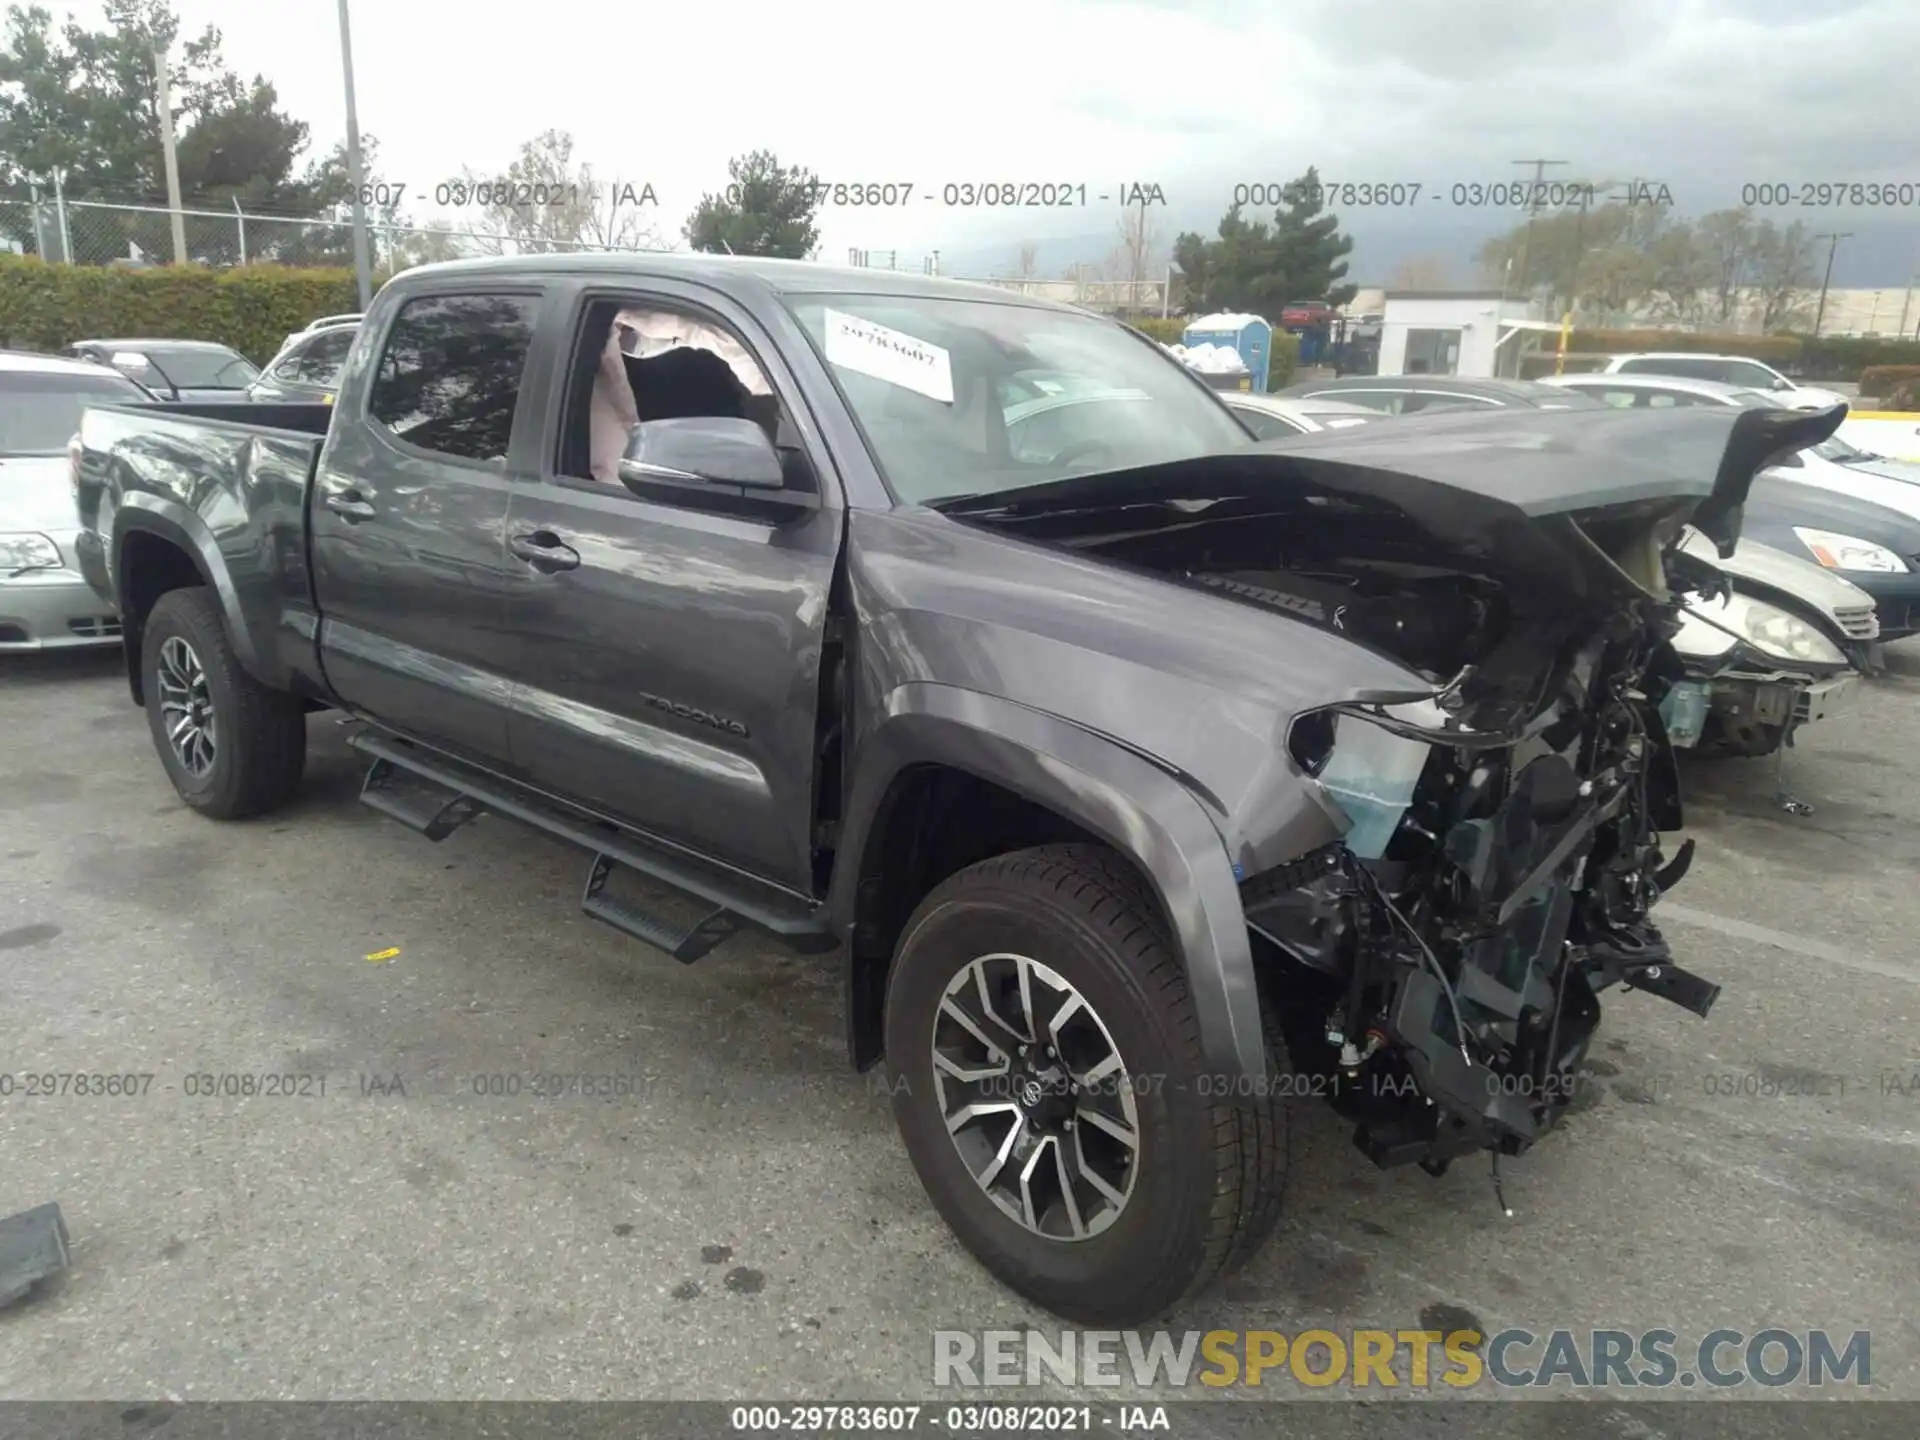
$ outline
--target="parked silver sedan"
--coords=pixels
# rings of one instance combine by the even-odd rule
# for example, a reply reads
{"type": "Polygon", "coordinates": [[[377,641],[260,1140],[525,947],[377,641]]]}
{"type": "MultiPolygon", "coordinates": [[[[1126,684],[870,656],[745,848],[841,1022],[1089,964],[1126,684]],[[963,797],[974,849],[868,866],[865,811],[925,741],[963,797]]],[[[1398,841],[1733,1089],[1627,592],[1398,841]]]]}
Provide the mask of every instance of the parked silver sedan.
{"type": "Polygon", "coordinates": [[[120,643],[119,617],[96,597],[83,578],[75,546],[81,523],[75,506],[69,443],[78,430],[86,405],[152,401],[151,392],[111,368],[99,364],[47,356],[0,352],[0,654],[120,643]]]}
{"type": "Polygon", "coordinates": [[[1380,410],[1331,399],[1310,399],[1238,392],[1224,392],[1221,398],[1261,441],[1366,423],[1381,419],[1380,410]]]}

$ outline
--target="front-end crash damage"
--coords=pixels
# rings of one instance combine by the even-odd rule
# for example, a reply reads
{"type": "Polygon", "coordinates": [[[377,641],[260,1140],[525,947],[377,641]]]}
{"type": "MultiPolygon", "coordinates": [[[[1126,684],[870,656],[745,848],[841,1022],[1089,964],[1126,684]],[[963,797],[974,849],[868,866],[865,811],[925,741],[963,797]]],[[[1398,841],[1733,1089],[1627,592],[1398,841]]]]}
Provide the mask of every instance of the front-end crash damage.
{"type": "Polygon", "coordinates": [[[1688,869],[1692,841],[1667,854],[1661,836],[1681,827],[1678,777],[1660,706],[1686,668],[1673,646],[1700,576],[1671,569],[1688,525],[1729,553],[1752,474],[1776,456],[1825,439],[1843,414],[1700,409],[1655,416],[1567,412],[1436,419],[1419,427],[1364,427],[1180,465],[1060,482],[953,507],[981,523],[1201,588],[1388,655],[1426,683],[1401,693],[1335,694],[1290,716],[1281,737],[1294,778],[1334,820],[1335,839],[1242,878],[1242,908],[1293,1065],[1357,1123],[1356,1141],[1380,1165],[1418,1162],[1435,1171],[1460,1154],[1523,1152],[1567,1111],[1609,986],[1646,990],[1705,1017],[1719,989],[1678,966],[1649,911],[1688,869]]]}

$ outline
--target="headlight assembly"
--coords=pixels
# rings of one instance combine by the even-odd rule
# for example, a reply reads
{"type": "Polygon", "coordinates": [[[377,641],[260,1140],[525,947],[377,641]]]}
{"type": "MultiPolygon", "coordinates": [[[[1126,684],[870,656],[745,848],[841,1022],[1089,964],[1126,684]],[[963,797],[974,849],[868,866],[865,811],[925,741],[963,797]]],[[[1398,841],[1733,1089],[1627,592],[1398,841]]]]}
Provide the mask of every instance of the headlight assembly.
{"type": "Polygon", "coordinates": [[[1897,553],[1885,547],[1857,537],[1808,527],[1794,526],[1794,532],[1806,548],[1822,566],[1831,569],[1891,573],[1908,573],[1909,567],[1897,553]]]}
{"type": "Polygon", "coordinates": [[[1695,639],[1697,644],[1684,647],[1696,653],[1719,654],[1730,648],[1735,635],[1772,658],[1834,667],[1848,663],[1844,652],[1818,630],[1785,610],[1736,592],[1720,600],[1694,599],[1689,605],[1681,636],[1676,638],[1676,649],[1682,639],[1695,639]],[[1705,632],[1716,626],[1733,635],[1715,649],[1705,632]]]}
{"type": "MultiPolygon", "coordinates": [[[[1309,712],[1296,720],[1289,738],[1293,755],[1318,782],[1352,824],[1343,841],[1352,853],[1364,859],[1381,859],[1396,832],[1433,748],[1429,743],[1395,734],[1354,713],[1309,712]]],[[[1446,715],[1430,700],[1382,707],[1385,715],[1404,724],[1440,728],[1446,715]]]]}
{"type": "Polygon", "coordinates": [[[25,532],[0,533],[0,576],[8,576],[35,570],[62,567],[63,561],[60,552],[52,540],[41,534],[25,532]]]}

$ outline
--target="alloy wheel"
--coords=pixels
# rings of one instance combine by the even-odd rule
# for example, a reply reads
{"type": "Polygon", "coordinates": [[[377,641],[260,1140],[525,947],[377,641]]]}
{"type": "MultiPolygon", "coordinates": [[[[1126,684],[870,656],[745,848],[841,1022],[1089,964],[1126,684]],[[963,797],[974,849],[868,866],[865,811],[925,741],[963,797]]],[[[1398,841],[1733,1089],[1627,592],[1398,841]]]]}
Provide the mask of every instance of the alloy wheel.
{"type": "Polygon", "coordinates": [[[206,673],[194,650],[185,639],[175,635],[165,640],[158,656],[157,675],[161,715],[168,741],[183,768],[196,779],[205,778],[215,763],[217,738],[215,719],[206,673]]]}
{"type": "Polygon", "coordinates": [[[999,952],[971,960],[948,983],[934,1019],[931,1060],[946,1131],[977,1184],[1004,1213],[1035,1234],[1062,1242],[1088,1239],[1109,1228],[1126,1206],[1138,1167],[1139,1129],[1134,1082],[1110,1033],[1085,996],[1055,970],[1026,956],[999,952]]]}

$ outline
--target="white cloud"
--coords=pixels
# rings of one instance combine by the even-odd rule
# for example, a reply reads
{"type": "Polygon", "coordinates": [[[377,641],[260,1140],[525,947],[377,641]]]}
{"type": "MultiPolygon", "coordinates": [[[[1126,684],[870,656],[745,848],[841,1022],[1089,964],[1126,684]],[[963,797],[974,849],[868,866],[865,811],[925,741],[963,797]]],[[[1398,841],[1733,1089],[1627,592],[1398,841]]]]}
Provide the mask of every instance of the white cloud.
{"type": "MultiPolygon", "coordinates": [[[[507,165],[522,141],[548,128],[567,130],[602,179],[653,184],[669,234],[704,193],[725,184],[728,157],[763,146],[831,181],[909,181],[920,192],[905,210],[823,214],[823,254],[834,259],[855,245],[910,254],[1053,238],[1112,236],[1117,214],[1092,198],[1130,180],[1160,183],[1173,208],[1163,227],[1212,226],[1238,181],[1289,179],[1316,162],[1326,177],[1421,181],[1432,194],[1454,181],[1513,178],[1516,157],[1546,155],[1574,162],[1559,174],[1667,179],[1684,209],[1733,204],[1741,179],[1912,178],[1920,135],[1895,123],[1920,35],[1920,6],[1889,0],[1625,0],[1599,8],[1524,0],[1145,0],[977,0],[964,6],[917,6],[893,0],[728,0],[728,4],[622,0],[551,0],[487,8],[444,0],[356,0],[355,65],[362,128],[380,138],[383,173],[431,204],[435,185],[469,166],[483,173],[507,165]],[[928,199],[946,181],[1084,182],[1087,208],[953,212],[928,199]]],[[[217,24],[234,69],[265,74],[323,149],[345,133],[336,7],[327,0],[175,0],[188,33],[217,24]]],[[[1390,217],[1343,215],[1361,230],[1390,217]]]]}

